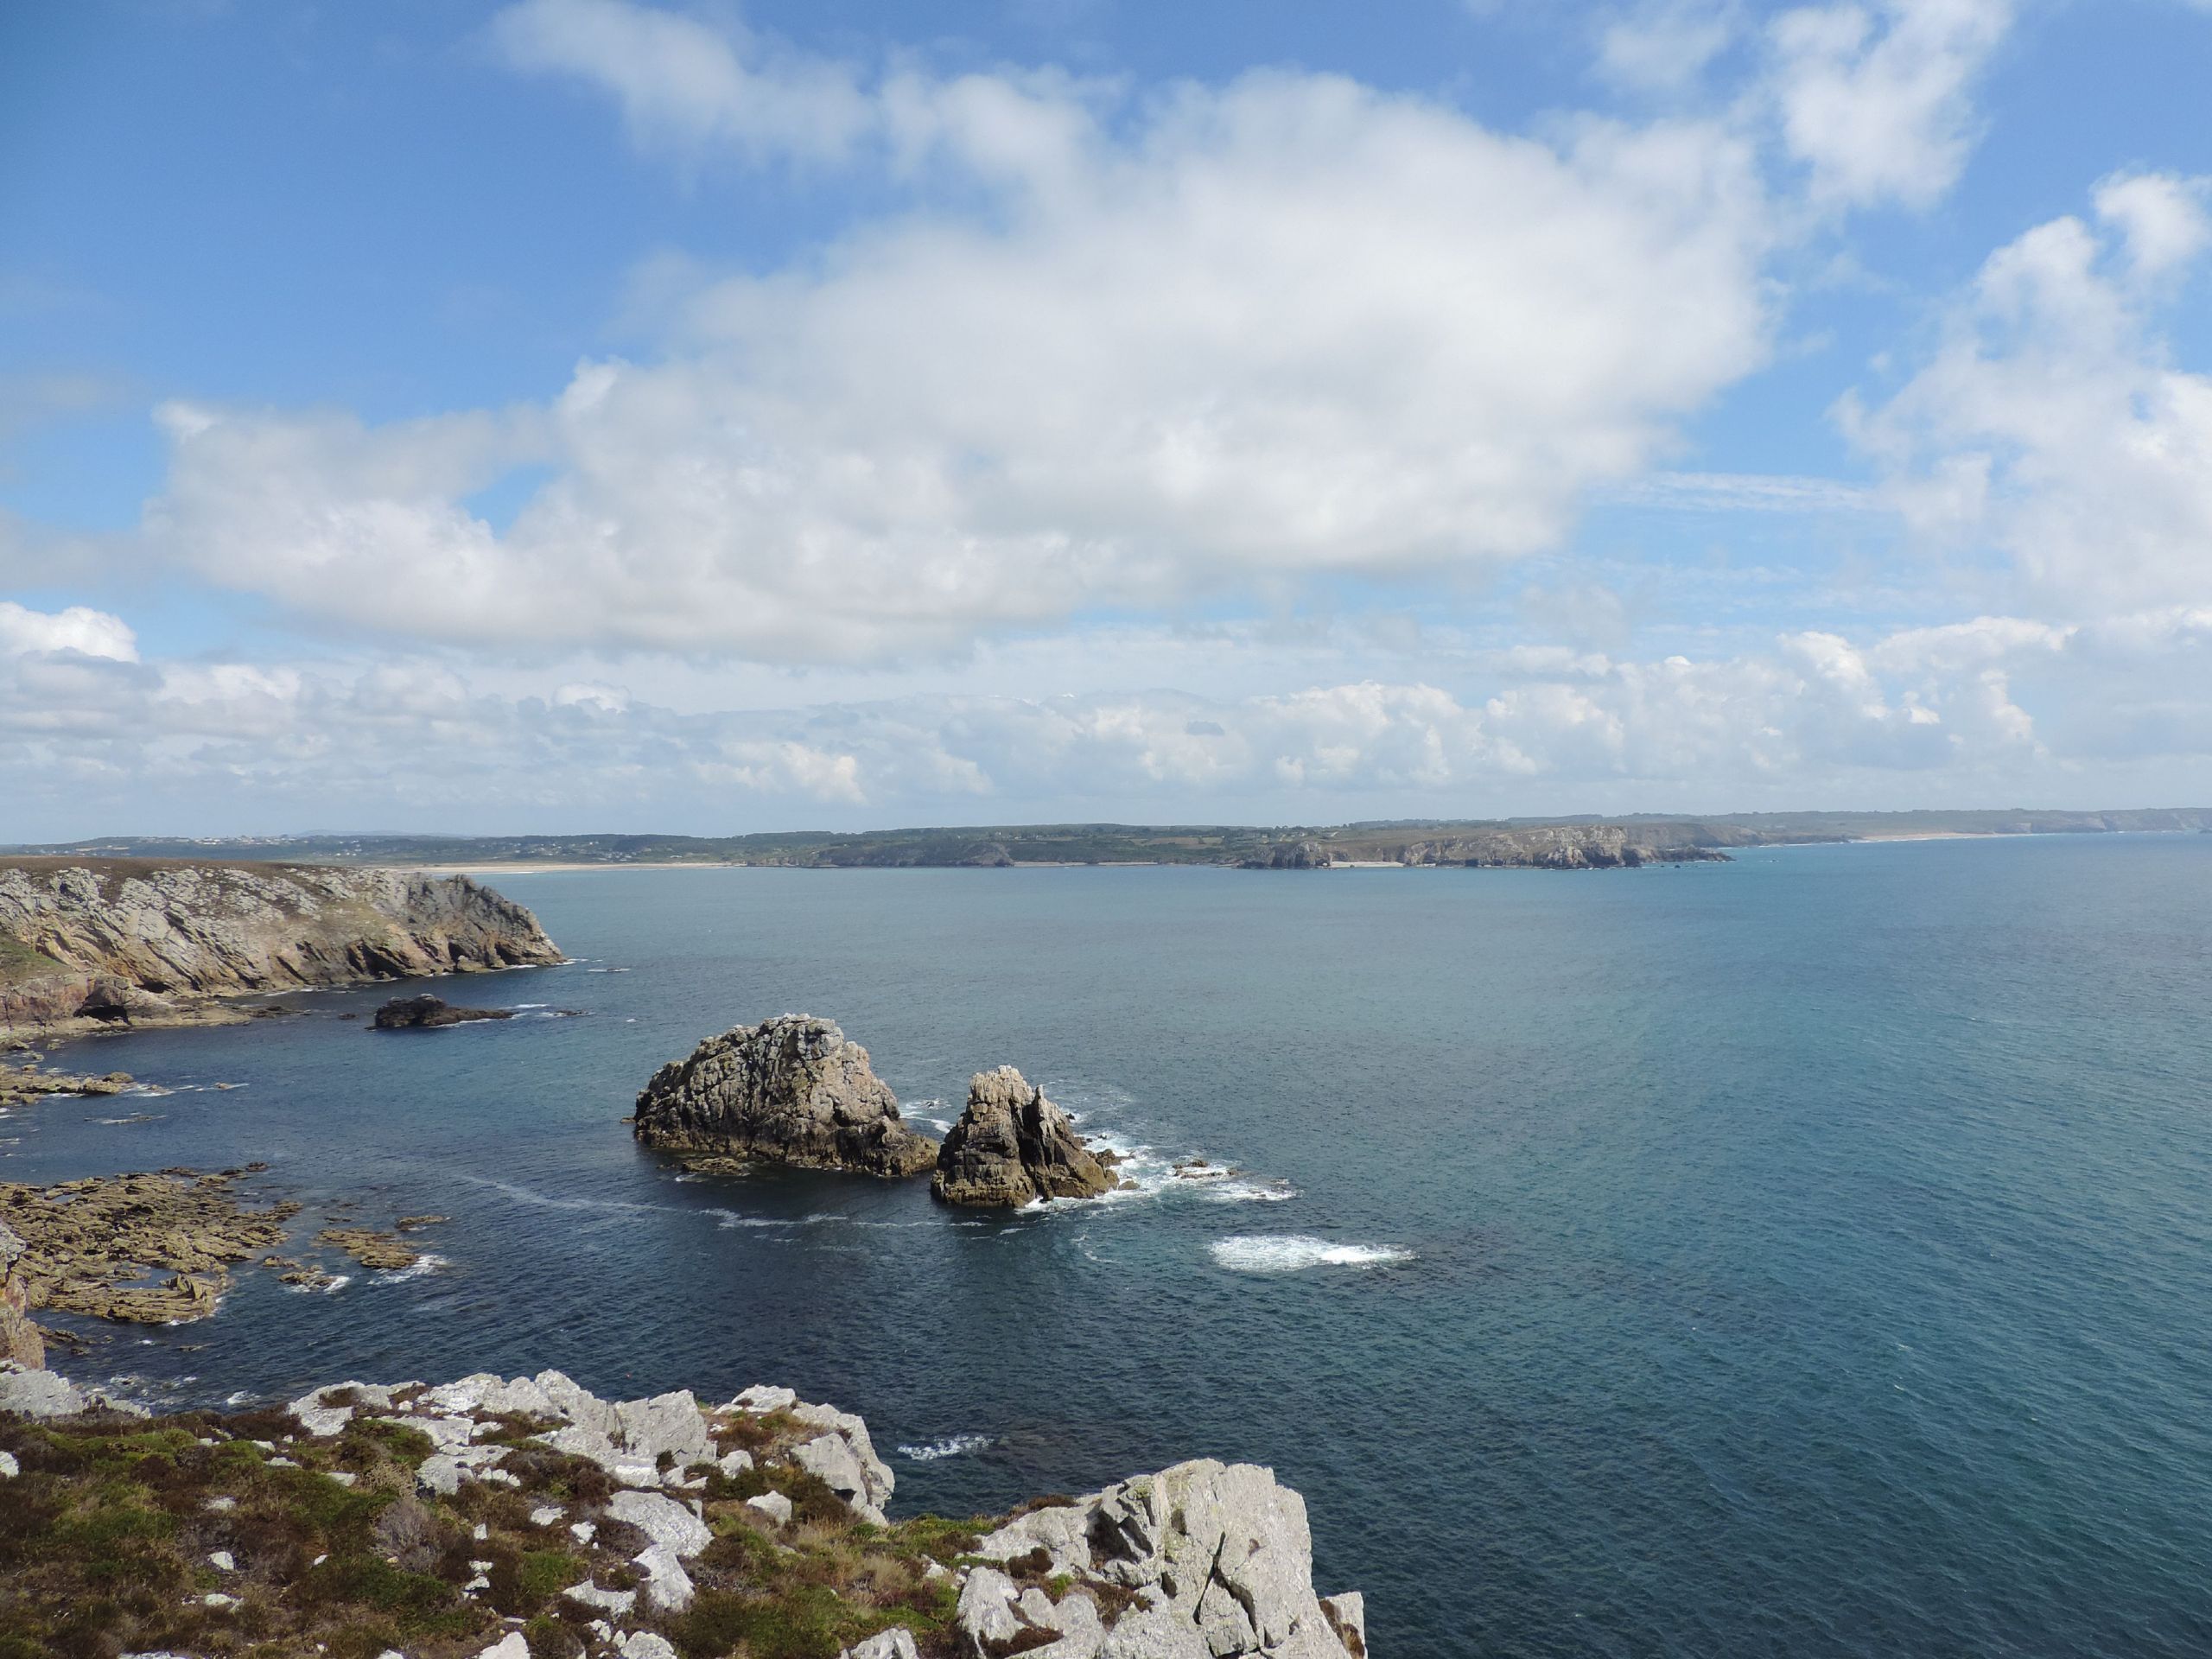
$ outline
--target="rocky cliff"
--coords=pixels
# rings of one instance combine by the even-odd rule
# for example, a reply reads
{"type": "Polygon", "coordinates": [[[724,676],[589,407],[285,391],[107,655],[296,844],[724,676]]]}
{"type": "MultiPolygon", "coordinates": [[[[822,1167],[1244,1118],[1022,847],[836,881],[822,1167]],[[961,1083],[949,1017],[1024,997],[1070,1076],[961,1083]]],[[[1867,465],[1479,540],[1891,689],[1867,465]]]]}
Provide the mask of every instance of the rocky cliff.
{"type": "Polygon", "coordinates": [[[903,1121],[896,1097],[872,1071],[867,1051],[827,1019],[788,1014],[704,1039],[688,1058],[661,1066],[637,1098],[632,1133],[640,1142],[707,1165],[717,1160],[756,1160],[895,1177],[918,1174],[935,1163],[938,1144],[903,1121]]]}
{"type": "Polygon", "coordinates": [[[63,1033],[105,1026],[200,1023],[230,1017],[213,1000],[228,995],[562,962],[562,954],[527,910],[464,876],[436,877],[404,871],[268,864],[219,864],[162,861],[21,858],[0,861],[0,1028],[63,1033]]]}
{"type": "Polygon", "coordinates": [[[1357,1594],[1316,1595],[1305,1503],[1262,1466],[1195,1460],[993,1521],[886,1516],[894,1484],[859,1416],[766,1386],[703,1407],[688,1389],[625,1402],[600,1399],[557,1370],[506,1380],[487,1372],[442,1385],[343,1383],[316,1389],[282,1408],[154,1419],[47,1372],[0,1366],[0,1501],[14,1512],[0,1585],[0,1626],[27,1651],[395,1653],[405,1659],[676,1659],[744,1654],[891,1659],[1364,1659],[1363,1606],[1357,1594]],[[120,1563],[133,1592],[113,1593],[120,1563]]]}
{"type": "Polygon", "coordinates": [[[972,1077],[966,1106],[939,1152],[931,1190],[941,1201],[964,1205],[1015,1208],[1040,1198],[1093,1197],[1113,1189],[1114,1178],[1076,1133],[1066,1114],[1011,1065],[972,1077]]]}

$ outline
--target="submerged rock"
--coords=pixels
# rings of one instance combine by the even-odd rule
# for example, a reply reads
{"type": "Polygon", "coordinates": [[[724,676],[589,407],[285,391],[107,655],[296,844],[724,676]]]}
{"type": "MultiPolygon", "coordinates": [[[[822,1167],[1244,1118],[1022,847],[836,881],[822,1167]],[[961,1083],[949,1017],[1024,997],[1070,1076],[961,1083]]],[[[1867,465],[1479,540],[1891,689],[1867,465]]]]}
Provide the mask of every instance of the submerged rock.
{"type": "Polygon", "coordinates": [[[380,1006],[375,1014],[372,1028],[378,1030],[434,1028],[469,1022],[512,1019],[512,1011],[453,1007],[434,995],[426,994],[407,998],[394,999],[380,1006]]]}
{"type": "Polygon", "coordinates": [[[966,1108],[940,1149],[932,1191],[944,1202],[971,1206],[1016,1207],[1039,1198],[1092,1197],[1113,1189],[1116,1181],[1077,1135],[1066,1114],[1010,1065],[972,1077],[966,1108]]]}
{"type": "Polygon", "coordinates": [[[632,1133],[643,1144],[700,1159],[757,1160],[893,1177],[914,1175],[931,1166],[938,1144],[903,1121],[895,1096],[874,1073],[867,1052],[827,1019],[785,1014],[753,1027],[737,1027],[702,1042],[687,1058],[661,1066],[638,1097],[632,1133]]]}

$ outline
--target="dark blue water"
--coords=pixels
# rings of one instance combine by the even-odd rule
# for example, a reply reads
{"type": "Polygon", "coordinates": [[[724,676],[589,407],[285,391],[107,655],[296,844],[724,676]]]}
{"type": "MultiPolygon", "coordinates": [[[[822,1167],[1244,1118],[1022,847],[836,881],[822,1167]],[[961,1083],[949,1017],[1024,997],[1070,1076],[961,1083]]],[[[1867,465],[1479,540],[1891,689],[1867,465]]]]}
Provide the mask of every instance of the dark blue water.
{"type": "Polygon", "coordinates": [[[1322,1588],[1363,1587],[1384,1655],[2200,1655],[2212,1650],[2212,837],[2126,837],[1789,849],[1712,868],[1580,875],[1510,872],[1256,874],[1182,869],[548,874],[501,879],[582,963],[456,983],[458,999],[583,1007],[588,1015],[391,1036],[336,1020],[389,991],[294,999],[316,1018],[107,1040],[67,1057],[165,1081],[246,1084],[139,1101],[48,1102],[0,1123],[7,1179],[266,1159],[271,1184],[318,1204],[356,1197],[363,1220],[443,1211],[437,1270],[304,1295],[246,1274],[212,1323],[114,1340],[75,1365],[196,1400],[325,1381],[563,1367],[603,1392],[781,1382],[865,1413],[887,1451],[988,1436],[980,1449],[896,1459],[899,1510],[987,1509],[1202,1454],[1268,1462],[1311,1500],[1322,1588]],[[934,1209],[925,1187],[791,1173],[701,1181],[635,1150],[620,1120],[645,1075],[705,1033],[790,1009],[836,1016],[917,1114],[941,1116],[974,1070],[1011,1061],[1148,1163],[1192,1152],[1243,1166],[1250,1179],[991,1221],[934,1209]]]}

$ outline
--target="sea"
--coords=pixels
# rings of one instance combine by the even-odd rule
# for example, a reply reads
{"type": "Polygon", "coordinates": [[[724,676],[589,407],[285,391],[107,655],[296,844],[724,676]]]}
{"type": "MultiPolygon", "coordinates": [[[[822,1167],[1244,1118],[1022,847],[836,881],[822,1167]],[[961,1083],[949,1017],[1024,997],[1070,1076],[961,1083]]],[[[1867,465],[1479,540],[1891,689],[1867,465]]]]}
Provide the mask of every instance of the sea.
{"type": "Polygon", "coordinates": [[[282,998],[304,1017],[98,1039],[54,1051],[52,1064],[128,1071],[169,1092],[45,1101],[0,1118],[0,1180],[266,1162],[246,1192],[302,1200],[295,1255],[322,1224],[442,1213],[417,1268],[374,1274],[321,1251],[344,1282],[309,1292],[244,1270],[208,1322],[117,1330],[63,1367],[157,1405],[283,1399],[313,1383],[563,1370],[602,1395],[780,1383],[864,1414],[898,1481],[893,1514],[986,1512],[1201,1456],[1268,1464],[1308,1502],[1319,1589],[1363,1591],[1378,1656],[2202,1656],[2212,1646],[2212,836],[2145,834],[1752,849],[1724,864],[1599,873],[1091,868],[958,870],[643,869],[498,874],[493,885],[535,911],[573,963],[413,986],[518,1017],[434,1032],[372,1033],[387,987],[282,998]],[[783,1170],[702,1178],[634,1144],[625,1119],[647,1077],[707,1034],[789,1011],[834,1018],[932,1130],[957,1115],[971,1073],[1012,1063],[1126,1159],[1136,1190],[998,1216],[944,1210],[926,1185],[783,1170]],[[1191,1180],[1173,1166],[1195,1157],[1230,1173],[1191,1180]]]}

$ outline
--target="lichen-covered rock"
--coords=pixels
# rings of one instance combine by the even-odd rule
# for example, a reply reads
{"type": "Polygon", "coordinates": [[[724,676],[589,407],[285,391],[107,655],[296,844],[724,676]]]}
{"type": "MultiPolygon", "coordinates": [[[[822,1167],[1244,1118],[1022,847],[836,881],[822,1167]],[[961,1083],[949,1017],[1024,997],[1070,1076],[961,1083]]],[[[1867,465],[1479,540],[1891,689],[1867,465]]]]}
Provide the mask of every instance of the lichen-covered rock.
{"type": "Polygon", "coordinates": [[[137,859],[8,858],[0,866],[0,1029],[41,1029],[57,1033],[118,1024],[180,1024],[244,1016],[205,1006],[216,996],[562,962],[565,958],[528,911],[464,876],[435,877],[415,872],[276,864],[209,864],[137,859]]]}
{"type": "Polygon", "coordinates": [[[1334,1618],[1311,1583],[1311,1541],[1303,1499],[1261,1466],[1196,1460],[1126,1481],[1072,1503],[1031,1511],[983,1538],[973,1553],[988,1560],[1012,1560],[1043,1549],[1055,1574],[1112,1583],[1139,1592],[1142,1603],[1106,1632],[1098,1653],[1107,1659],[1342,1659],[1363,1653],[1363,1610],[1356,1597],[1337,1597],[1334,1618]],[[1353,1650],[1340,1630],[1357,1628],[1362,1646],[1353,1650]]]}
{"type": "Polygon", "coordinates": [[[760,1160],[900,1178],[930,1168],[938,1144],[903,1121],[895,1096],[874,1073],[866,1051],[827,1019],[785,1014],[752,1027],[737,1027],[702,1042],[687,1058],[661,1066],[638,1097],[632,1132],[643,1144],[701,1160],[760,1160]]]}
{"type": "Polygon", "coordinates": [[[988,1207],[1017,1207],[1039,1198],[1093,1197],[1113,1189],[1114,1179],[1075,1133],[1068,1116],[1010,1065],[972,1077],[966,1108],[941,1147],[932,1185],[935,1196],[950,1204],[988,1207]]]}

